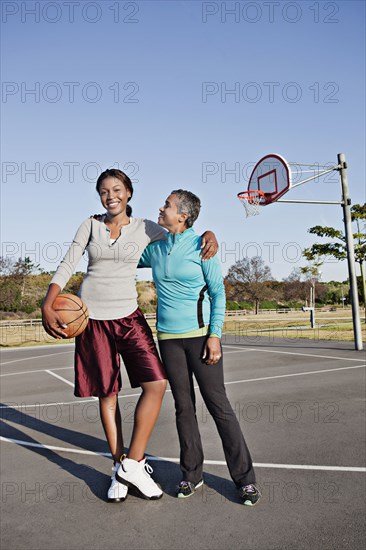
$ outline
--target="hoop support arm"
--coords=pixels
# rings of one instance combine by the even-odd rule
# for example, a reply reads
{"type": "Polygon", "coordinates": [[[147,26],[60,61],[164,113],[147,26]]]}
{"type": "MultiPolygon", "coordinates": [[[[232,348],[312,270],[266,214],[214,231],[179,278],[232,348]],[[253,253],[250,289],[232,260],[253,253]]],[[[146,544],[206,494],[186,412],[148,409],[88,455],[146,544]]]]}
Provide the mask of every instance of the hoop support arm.
{"type": "Polygon", "coordinates": [[[293,203],[297,203],[314,204],[321,204],[340,205],[344,205],[344,201],[321,201],[305,200],[301,200],[281,199],[277,199],[279,200],[273,202],[293,203]]]}
{"type": "MultiPolygon", "coordinates": [[[[330,167],[317,164],[308,164],[293,162],[288,162],[289,166],[303,166],[308,167],[328,169],[330,167]]],[[[337,168],[340,168],[340,165],[338,165],[337,168]]]]}
{"type": "Polygon", "coordinates": [[[292,185],[290,189],[292,189],[305,183],[311,181],[320,177],[335,170],[339,170],[339,165],[337,166],[335,166],[330,169],[327,170],[316,174],[316,175],[306,179],[293,185],[292,185]]]}

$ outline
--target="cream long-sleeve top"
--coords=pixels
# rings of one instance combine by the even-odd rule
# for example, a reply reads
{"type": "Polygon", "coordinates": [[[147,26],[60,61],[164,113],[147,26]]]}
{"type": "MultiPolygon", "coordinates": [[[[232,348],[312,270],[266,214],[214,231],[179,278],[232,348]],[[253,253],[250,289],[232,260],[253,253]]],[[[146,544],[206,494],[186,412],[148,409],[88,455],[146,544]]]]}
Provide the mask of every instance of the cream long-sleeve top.
{"type": "Polygon", "coordinates": [[[137,265],[146,246],[151,242],[166,238],[166,231],[157,224],[149,220],[131,217],[129,225],[123,226],[119,237],[113,242],[110,238],[110,231],[104,222],[106,216],[102,216],[101,221],[90,217],[80,225],[72,242],[51,281],[63,289],[71,277],[85,250],[88,254],[88,267],[78,294],[88,307],[90,318],[100,320],[111,320],[125,317],[137,310],[137,293],[135,279],[137,265]]]}

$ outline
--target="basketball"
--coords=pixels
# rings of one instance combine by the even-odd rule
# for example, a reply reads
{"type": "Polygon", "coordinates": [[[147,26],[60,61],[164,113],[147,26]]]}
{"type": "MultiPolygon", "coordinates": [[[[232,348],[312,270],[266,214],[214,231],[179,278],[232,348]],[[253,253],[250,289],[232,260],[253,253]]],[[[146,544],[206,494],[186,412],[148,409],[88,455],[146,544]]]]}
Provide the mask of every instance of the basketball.
{"type": "Polygon", "coordinates": [[[79,297],[75,295],[66,293],[64,294],[59,294],[52,305],[53,309],[59,313],[63,321],[68,327],[62,330],[68,334],[67,338],[74,338],[83,332],[87,325],[89,316],[87,307],[79,297]]]}

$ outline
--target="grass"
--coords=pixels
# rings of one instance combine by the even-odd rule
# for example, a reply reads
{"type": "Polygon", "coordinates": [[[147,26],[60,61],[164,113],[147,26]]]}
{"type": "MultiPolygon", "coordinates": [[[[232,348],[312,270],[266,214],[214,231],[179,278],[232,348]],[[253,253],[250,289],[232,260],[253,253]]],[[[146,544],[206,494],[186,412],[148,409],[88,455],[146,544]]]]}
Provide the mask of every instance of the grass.
{"type": "MultiPolygon", "coordinates": [[[[250,341],[257,336],[269,336],[275,338],[298,339],[302,338],[320,341],[354,341],[351,312],[323,312],[316,316],[316,329],[310,329],[309,314],[300,312],[290,312],[286,315],[268,314],[261,316],[247,316],[227,317],[224,326],[223,332],[227,335],[236,335],[242,337],[247,337],[250,341]]],[[[4,348],[36,346],[58,344],[68,344],[73,343],[74,339],[57,340],[47,335],[40,323],[32,326],[27,325],[15,327],[5,327],[0,325],[0,346],[4,348]]],[[[361,326],[363,339],[366,340],[366,325],[363,319],[361,326]]],[[[155,320],[147,320],[155,334],[155,320]]]]}
{"type": "MultiPolygon", "coordinates": [[[[285,327],[279,327],[275,326],[264,328],[249,326],[236,327],[236,330],[225,330],[225,334],[230,335],[237,335],[241,337],[247,337],[251,339],[256,336],[269,336],[272,338],[301,339],[307,339],[315,341],[354,341],[353,325],[350,323],[348,324],[330,324],[326,326],[317,326],[313,329],[310,327],[299,326],[285,327]]],[[[366,324],[361,325],[362,333],[362,339],[366,342],[366,324]]]]}
{"type": "MultiPolygon", "coordinates": [[[[316,315],[315,326],[313,330],[310,325],[309,314],[300,312],[290,312],[280,319],[278,314],[272,315],[267,315],[263,318],[259,317],[226,319],[224,326],[224,330],[225,334],[251,338],[258,336],[271,336],[271,338],[276,338],[297,339],[301,338],[314,340],[353,341],[354,339],[353,326],[351,312],[323,312],[316,315]]],[[[363,318],[361,324],[361,328],[363,340],[366,340],[366,325],[363,318]]]]}

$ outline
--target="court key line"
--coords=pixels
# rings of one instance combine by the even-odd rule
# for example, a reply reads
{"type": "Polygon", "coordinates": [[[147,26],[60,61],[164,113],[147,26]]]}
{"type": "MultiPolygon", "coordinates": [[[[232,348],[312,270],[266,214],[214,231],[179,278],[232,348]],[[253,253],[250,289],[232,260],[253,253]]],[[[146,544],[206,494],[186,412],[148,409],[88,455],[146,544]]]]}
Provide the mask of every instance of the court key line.
{"type": "Polygon", "coordinates": [[[335,368],[336,369],[324,369],[316,371],[311,371],[299,373],[294,373],[282,375],[277,375],[269,377],[265,377],[250,379],[246,379],[237,381],[225,382],[225,385],[229,385],[248,382],[252,382],[282,378],[297,376],[302,376],[312,374],[317,374],[344,370],[364,368],[366,367],[366,363],[361,365],[335,368]]]}
{"type": "Polygon", "coordinates": [[[67,384],[71,386],[72,387],[74,387],[74,383],[73,383],[62,377],[58,375],[50,370],[43,371],[51,375],[67,384]]]}
{"type": "MultiPolygon", "coordinates": [[[[354,369],[365,368],[366,364],[361,364],[361,365],[345,367],[340,367],[333,369],[324,369],[316,371],[312,371],[279,375],[249,379],[245,379],[236,381],[225,382],[224,385],[230,385],[242,383],[246,383],[269,380],[290,377],[324,373],[347,370],[354,369]]],[[[67,402],[53,403],[35,404],[25,405],[26,404],[12,406],[8,405],[1,405],[0,409],[7,409],[11,408],[15,409],[24,409],[36,406],[58,406],[80,403],[91,402],[99,398],[94,397],[89,400],[67,402]]],[[[53,375],[57,378],[65,382],[69,385],[74,386],[74,384],[59,376],[49,371],[43,371],[53,375]]],[[[140,396],[140,392],[135,394],[128,394],[119,396],[118,399],[140,396]]],[[[195,384],[194,389],[200,389],[195,384]]],[[[170,388],[165,393],[171,393],[170,388]]]]}
{"type": "Polygon", "coordinates": [[[69,353],[73,353],[73,350],[68,350],[70,351],[59,352],[61,353],[46,354],[39,356],[33,356],[25,358],[18,359],[5,362],[1,362],[1,365],[4,365],[24,361],[46,357],[54,357],[55,355],[59,355],[69,353]]]}
{"type": "MultiPolygon", "coordinates": [[[[242,351],[253,351],[267,353],[272,353],[292,355],[298,355],[300,356],[338,360],[353,361],[359,361],[359,359],[351,358],[340,357],[320,355],[304,353],[293,352],[289,352],[274,350],[266,350],[255,348],[240,348],[239,346],[235,346],[227,344],[223,344],[223,348],[228,348],[235,349],[237,352],[242,351]]],[[[72,350],[66,351],[54,354],[45,354],[40,356],[36,356],[13,360],[1,363],[1,365],[5,365],[13,363],[46,357],[47,357],[69,353],[73,353],[73,349],[72,350]]],[[[15,374],[21,374],[20,372],[15,374]]],[[[227,353],[232,353],[231,351],[227,353]]]]}
{"type": "MultiPolygon", "coordinates": [[[[266,353],[273,353],[291,355],[299,355],[303,357],[309,357],[341,360],[357,362],[360,359],[329,356],[310,354],[305,353],[287,352],[280,351],[274,350],[265,350],[254,348],[240,348],[236,346],[227,345],[223,345],[224,348],[230,348],[236,350],[231,352],[226,352],[226,354],[230,354],[240,352],[256,351],[266,353]]],[[[0,374],[0,377],[13,376],[19,375],[30,374],[40,372],[45,372],[46,369],[38,369],[36,370],[28,371],[24,371],[16,373],[10,373],[0,374]]],[[[2,365],[5,365],[10,363],[43,357],[53,356],[56,354],[49,354],[41,356],[28,358],[7,362],[3,362],[2,365]]],[[[59,367],[52,370],[59,370],[70,369],[74,367],[59,367]]],[[[72,352],[72,349],[71,351],[58,353],[55,355],[59,355],[72,352]]],[[[46,371],[47,372],[51,373],[51,369],[46,371]]]]}
{"type": "MultiPolygon", "coordinates": [[[[65,402],[36,403],[32,404],[26,404],[24,403],[20,405],[1,405],[0,409],[12,409],[16,410],[21,409],[25,409],[37,407],[63,406],[72,405],[76,405],[93,402],[98,397],[93,397],[89,399],[83,399],[81,398],[76,400],[65,402]]],[[[122,399],[128,397],[138,397],[142,394],[141,393],[127,394],[118,396],[118,399],[122,399]]],[[[171,392],[171,390],[166,390],[166,392],[171,392]]]]}
{"type": "MultiPolygon", "coordinates": [[[[255,348],[240,348],[247,351],[254,351],[266,353],[273,353],[291,355],[297,355],[305,357],[309,357],[329,359],[337,360],[354,361],[360,361],[360,359],[354,358],[337,357],[331,356],[320,355],[304,353],[294,352],[289,352],[274,350],[266,350],[255,348]]],[[[237,348],[237,346],[223,344],[223,348],[237,348]]]]}
{"type": "MultiPolygon", "coordinates": [[[[72,387],[74,387],[74,383],[73,383],[62,377],[49,370],[46,370],[44,371],[51,375],[63,382],[71,386],[72,387]]],[[[91,400],[92,401],[98,400],[98,398],[96,397],[92,397],[91,400]]]]}
{"type": "MultiPolygon", "coordinates": [[[[253,467],[260,468],[293,469],[302,470],[316,470],[329,471],[352,472],[366,472],[366,467],[347,467],[335,466],[313,465],[284,464],[268,463],[253,463],[253,467]]],[[[27,447],[31,447],[42,448],[47,450],[94,456],[102,456],[111,457],[111,453],[101,452],[97,452],[79,449],[73,449],[24,441],[0,436],[0,441],[16,444],[27,447]]],[[[153,461],[165,461],[178,463],[181,461],[177,458],[161,457],[147,455],[148,460],[153,461]]],[[[210,465],[227,466],[226,461],[204,460],[204,464],[210,465]]]]}
{"type": "Polygon", "coordinates": [[[59,370],[63,370],[72,369],[75,367],[71,366],[67,366],[69,367],[57,367],[53,369],[49,369],[48,371],[44,369],[39,369],[28,371],[24,371],[12,373],[8,373],[0,374],[0,377],[15,376],[20,375],[31,374],[41,372],[53,372],[59,370]]]}
{"type": "MultiPolygon", "coordinates": [[[[223,348],[233,348],[236,350],[231,352],[226,352],[225,355],[234,353],[238,352],[259,351],[257,352],[272,353],[284,354],[293,355],[298,355],[308,357],[322,358],[329,359],[334,359],[357,362],[361,359],[348,358],[344,358],[328,356],[310,354],[306,354],[291,352],[283,352],[275,350],[261,350],[245,348],[237,348],[236,346],[224,345],[223,348]]],[[[10,373],[0,374],[0,377],[13,376],[19,375],[30,374],[40,372],[45,372],[45,369],[38,369],[36,370],[28,371],[24,371],[16,373],[10,373]]],[[[59,367],[51,370],[58,370],[71,369],[74,367],[59,367]]],[[[50,370],[46,372],[51,372],[50,370]]]]}
{"type": "MultiPolygon", "coordinates": [[[[68,353],[73,353],[73,349],[68,352],[63,352],[55,354],[49,354],[45,355],[26,358],[5,362],[1,362],[1,366],[20,361],[24,361],[32,359],[38,359],[36,358],[46,357],[68,353]]],[[[0,377],[12,376],[35,373],[40,372],[45,372],[45,369],[37,369],[35,370],[31,370],[19,372],[11,373],[0,374],[0,377]]],[[[238,352],[249,351],[248,349],[238,349],[234,351],[228,352],[226,354],[230,354],[238,352]]],[[[58,370],[71,369],[74,367],[57,367],[51,370],[58,370]]]]}

